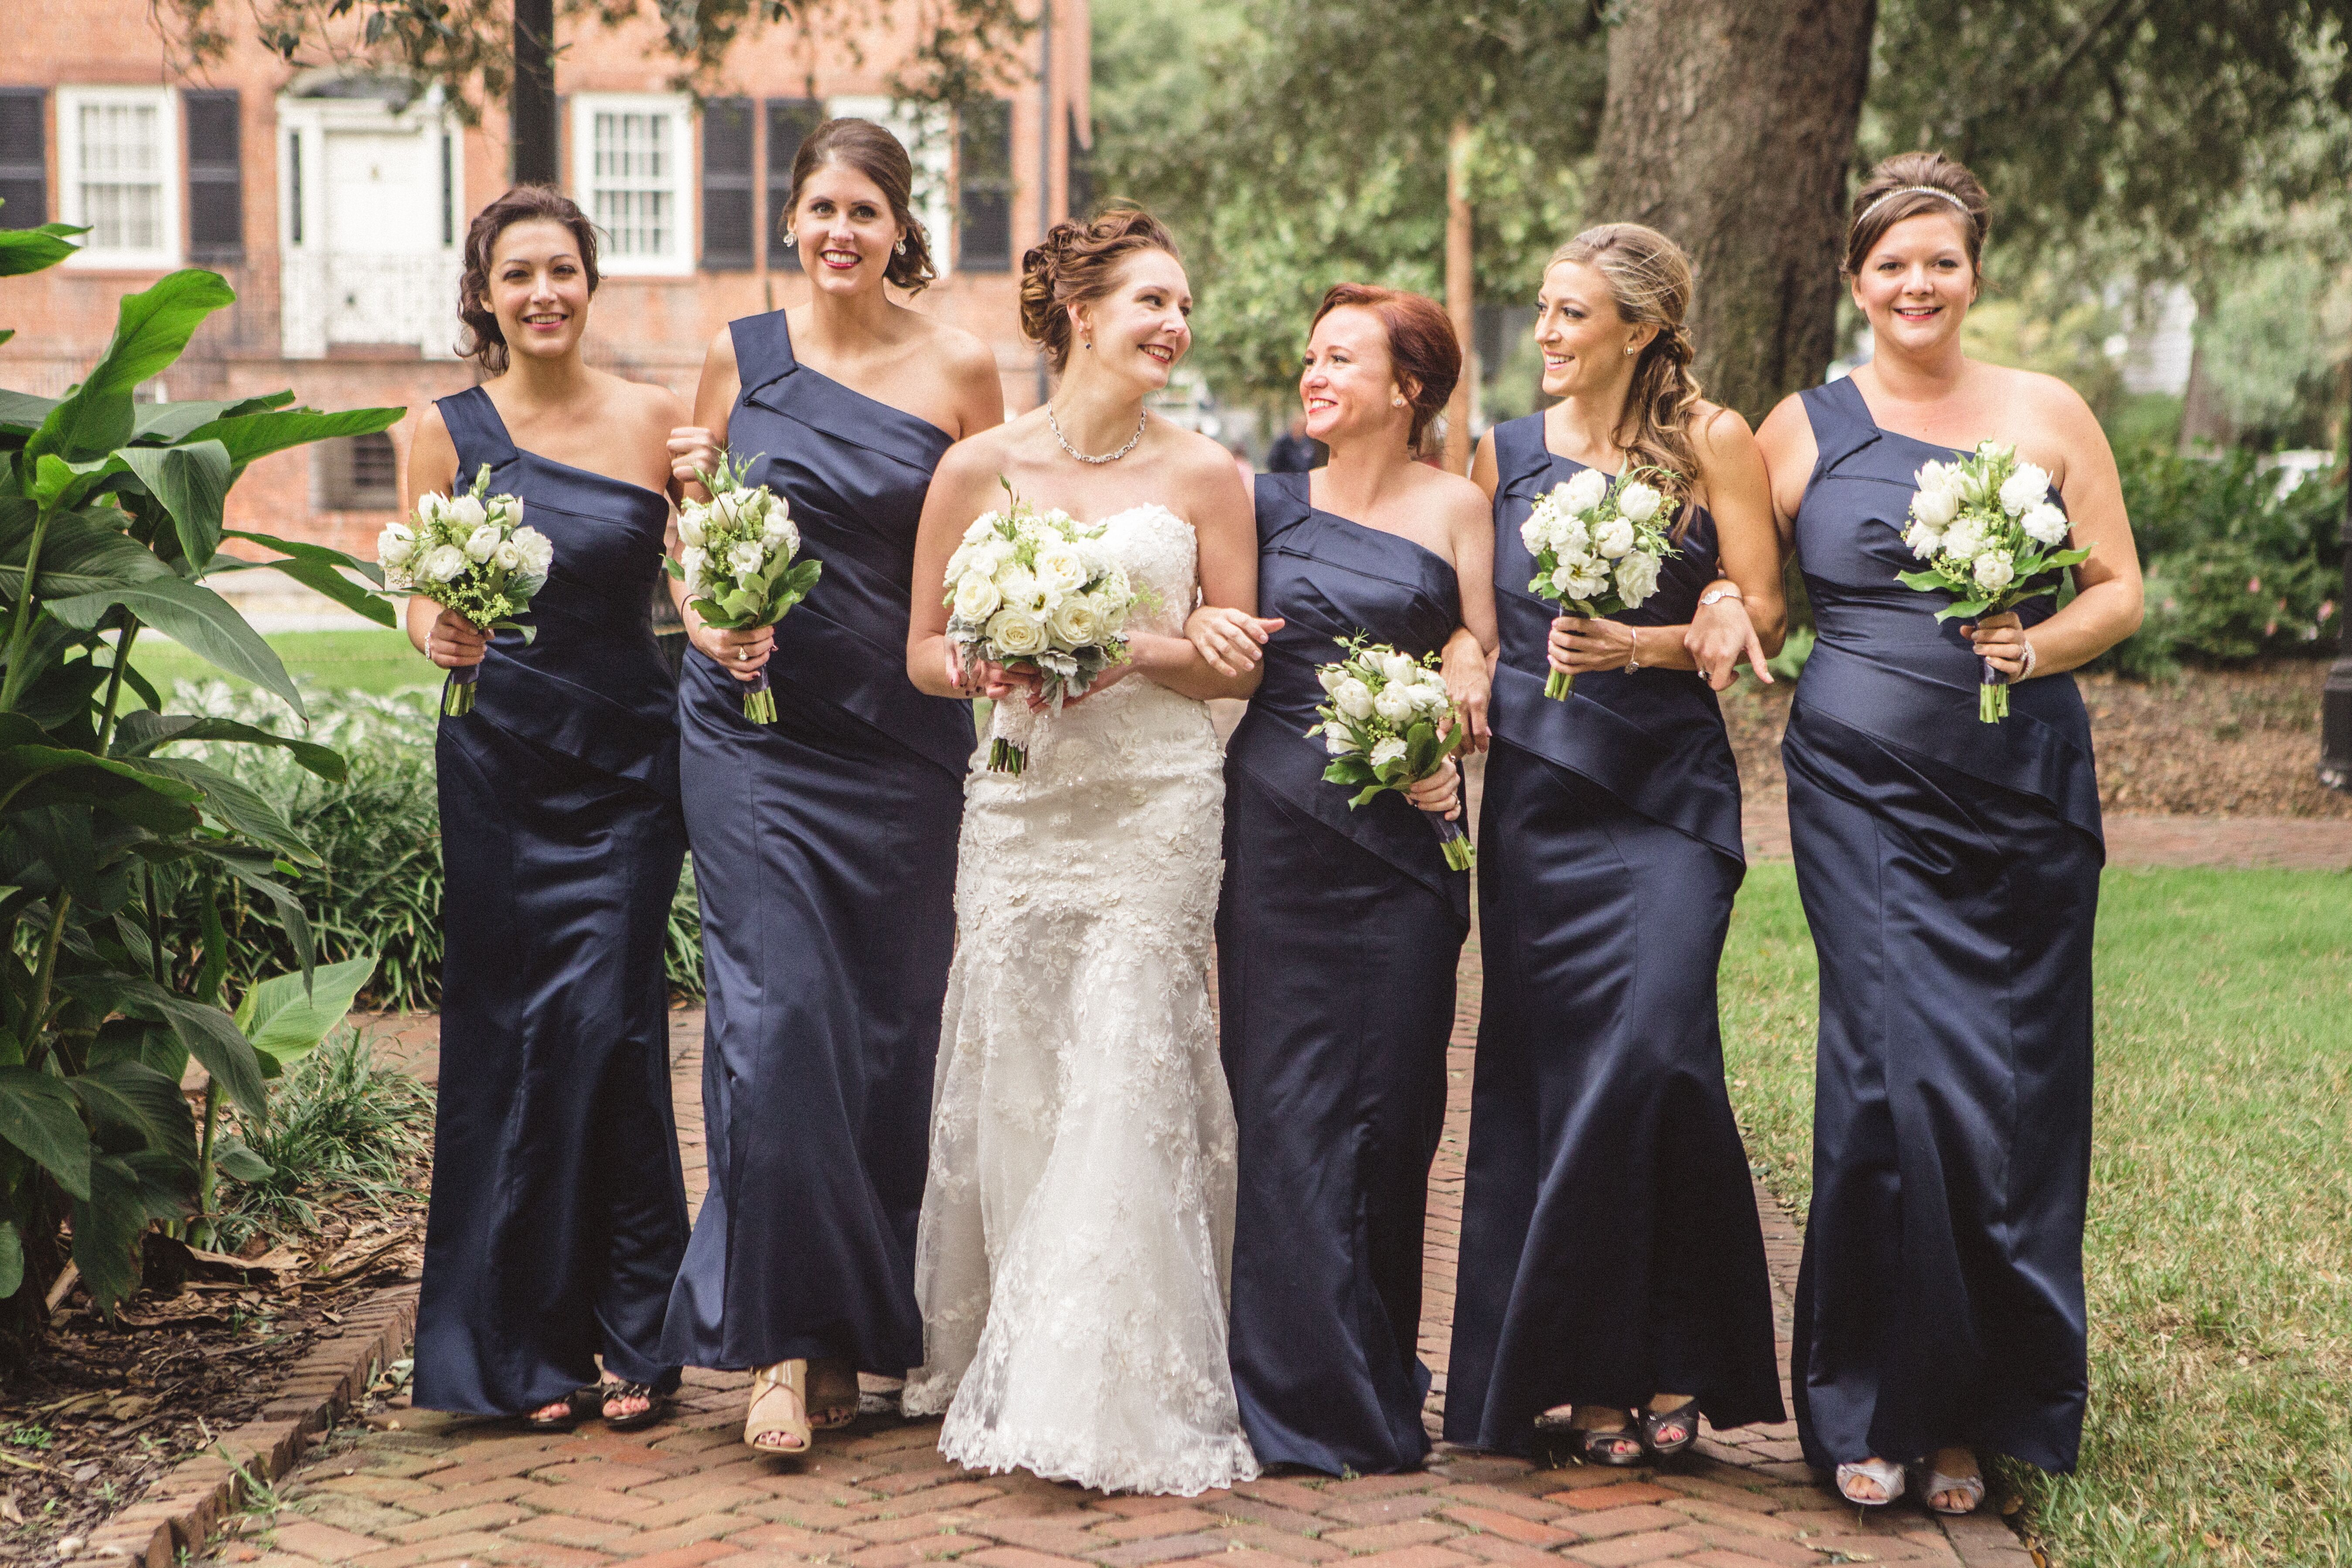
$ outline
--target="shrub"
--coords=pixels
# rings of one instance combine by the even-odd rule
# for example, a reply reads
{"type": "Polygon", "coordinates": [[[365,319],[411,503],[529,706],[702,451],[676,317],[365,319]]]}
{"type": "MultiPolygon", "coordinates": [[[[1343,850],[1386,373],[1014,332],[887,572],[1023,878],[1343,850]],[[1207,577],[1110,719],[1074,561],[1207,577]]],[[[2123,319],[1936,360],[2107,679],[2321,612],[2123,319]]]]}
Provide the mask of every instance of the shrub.
{"type": "Polygon", "coordinates": [[[237,1119],[243,1146],[268,1166],[268,1172],[225,1186],[216,1221],[217,1246],[235,1252],[254,1237],[291,1237],[317,1231],[320,1203],[356,1204],[381,1211],[417,1194],[408,1183],[408,1166],[425,1150],[435,1114],[430,1092],[415,1077],[376,1065],[368,1038],[345,1027],[285,1074],[272,1097],[270,1120],[262,1125],[237,1119]]]}

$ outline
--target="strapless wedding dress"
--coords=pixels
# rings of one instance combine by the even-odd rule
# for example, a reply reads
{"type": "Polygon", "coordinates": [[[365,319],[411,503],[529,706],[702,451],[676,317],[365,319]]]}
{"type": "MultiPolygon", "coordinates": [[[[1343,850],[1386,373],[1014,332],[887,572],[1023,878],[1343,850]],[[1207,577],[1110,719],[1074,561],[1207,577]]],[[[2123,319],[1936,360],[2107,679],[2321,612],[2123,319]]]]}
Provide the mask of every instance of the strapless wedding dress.
{"type": "MultiPolygon", "coordinates": [[[[1103,1489],[1191,1495],[1255,1478],[1258,1468],[1242,1429],[1227,1358],[1227,1299],[1236,1184],[1236,1132],[1206,986],[1221,874],[1222,757],[1205,705],[1135,675],[1076,706],[1018,723],[1028,761],[1019,776],[992,773],[975,757],[961,829],[956,897],[958,944],[947,992],[915,1270],[928,1360],[902,1395],[908,1414],[947,1413],[940,1448],[960,1463],[993,1471],[1018,1468],[1103,1489]]],[[[1135,627],[1178,636],[1197,595],[1197,542],[1189,522],[1150,504],[1107,519],[1105,544],[1149,598],[1131,619],[1135,627]]]]}

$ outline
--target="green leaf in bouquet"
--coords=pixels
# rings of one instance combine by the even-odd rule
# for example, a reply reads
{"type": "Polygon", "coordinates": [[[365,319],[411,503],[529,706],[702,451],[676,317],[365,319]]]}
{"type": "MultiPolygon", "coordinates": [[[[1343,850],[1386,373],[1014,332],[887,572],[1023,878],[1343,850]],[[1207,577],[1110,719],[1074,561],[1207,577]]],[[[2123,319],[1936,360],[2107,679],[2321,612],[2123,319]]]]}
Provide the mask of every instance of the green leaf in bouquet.
{"type": "Polygon", "coordinates": [[[1359,808],[1375,799],[1390,788],[1387,783],[1374,783],[1361,789],[1350,801],[1350,810],[1359,808]]]}
{"type": "Polygon", "coordinates": [[[1935,617],[1938,623],[1956,618],[1973,617],[1984,614],[1992,601],[1990,597],[1976,597],[1957,602],[1937,611],[1935,617]]]}
{"type": "Polygon", "coordinates": [[[117,454],[171,515],[184,552],[191,564],[200,572],[216,553],[222,537],[224,503],[233,477],[226,448],[215,439],[166,447],[127,446],[117,454]]]}
{"type": "Polygon", "coordinates": [[[171,273],[145,290],[124,296],[119,304],[117,327],[109,346],[83,383],[50,411],[26,445],[26,455],[36,458],[52,453],[70,462],[101,457],[130,441],[135,430],[134,389],[175,362],[205,316],[234,302],[236,294],[224,279],[209,271],[191,268],[171,273]]]}
{"type": "Polygon", "coordinates": [[[1327,766],[1322,776],[1326,781],[1345,785],[1357,786],[1378,784],[1377,778],[1368,761],[1359,753],[1333,759],[1327,766]]]}
{"type": "Polygon", "coordinates": [[[94,628],[108,609],[119,604],[214,666],[255,683],[284,699],[299,715],[308,716],[299,695],[278,655],[233,606],[215,593],[194,583],[168,575],[141,583],[121,584],[51,602],[47,607],[63,623],[84,629],[94,628]]]}
{"type": "Polygon", "coordinates": [[[1403,760],[1403,772],[1409,778],[1417,779],[1426,775],[1435,765],[1437,760],[1435,730],[1432,723],[1424,719],[1412,722],[1405,733],[1406,749],[1403,760]]]}

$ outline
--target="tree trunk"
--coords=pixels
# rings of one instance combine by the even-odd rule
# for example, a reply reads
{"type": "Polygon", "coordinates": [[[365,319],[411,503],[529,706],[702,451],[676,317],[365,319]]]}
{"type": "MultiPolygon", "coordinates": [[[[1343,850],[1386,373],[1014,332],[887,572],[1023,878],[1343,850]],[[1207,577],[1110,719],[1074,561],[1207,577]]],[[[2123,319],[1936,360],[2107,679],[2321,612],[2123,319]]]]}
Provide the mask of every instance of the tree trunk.
{"type": "Polygon", "coordinates": [[[1447,215],[1444,280],[1446,306],[1463,356],[1462,373],[1446,409],[1444,462],[1448,472],[1467,474],[1473,449],[1471,426],[1475,382],[1473,216],[1467,195],[1467,160],[1471,133],[1468,124],[1458,122],[1451,130],[1448,145],[1447,215]]]}
{"type": "Polygon", "coordinates": [[[1665,232],[1690,252],[1698,280],[1689,322],[1697,349],[1697,374],[1709,396],[1756,421],[1784,395],[1817,383],[1832,356],[1849,170],[1869,65],[1877,0],[1633,0],[1610,38],[1607,89],[1594,181],[1585,205],[1586,222],[1638,221],[1665,232]]]}

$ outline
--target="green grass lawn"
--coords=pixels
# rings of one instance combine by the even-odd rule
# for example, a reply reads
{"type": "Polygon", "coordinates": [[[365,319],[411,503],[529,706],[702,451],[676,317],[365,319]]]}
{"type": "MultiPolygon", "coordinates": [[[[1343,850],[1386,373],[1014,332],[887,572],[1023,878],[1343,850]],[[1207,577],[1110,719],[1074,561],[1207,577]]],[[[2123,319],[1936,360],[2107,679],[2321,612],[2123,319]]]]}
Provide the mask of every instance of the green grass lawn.
{"type": "MultiPolygon", "coordinates": [[[[2092,1394],[2081,1469],[2068,1479],[2008,1471],[2052,1560],[2074,1568],[2166,1564],[2352,1564],[2352,876],[2275,871],[2111,870],[2105,876],[2097,947],[2097,1116],[2087,1249],[2092,1394]]],[[[1800,1208],[1809,1193],[1814,960],[1789,865],[1752,867],[1738,906],[1723,972],[1727,1061],[1751,1153],[1777,1194],[1800,1208]]]]}
{"type": "MultiPolygon", "coordinates": [[[[267,638],[291,673],[322,689],[357,689],[379,694],[409,686],[439,685],[443,675],[417,654],[402,631],[372,629],[277,633],[267,638]]],[[[225,679],[240,688],[247,684],[226,675],[187,650],[157,636],[142,636],[135,645],[131,664],[168,699],[173,680],[225,679]]]]}

